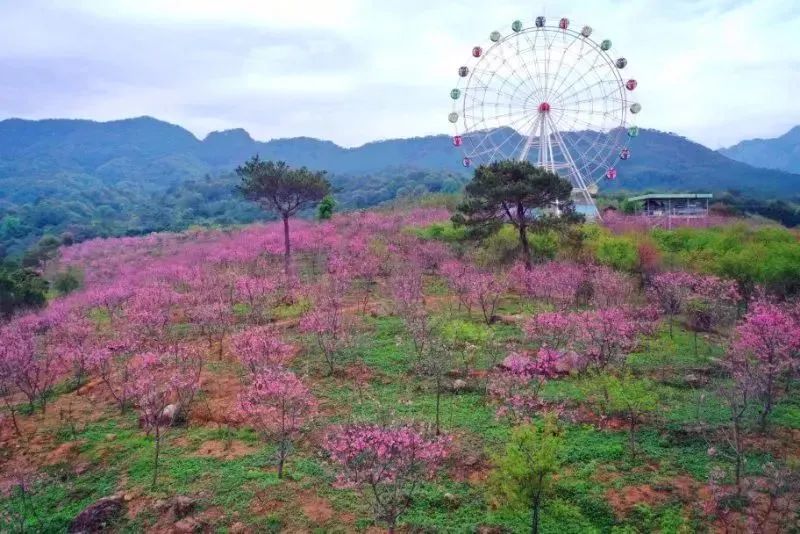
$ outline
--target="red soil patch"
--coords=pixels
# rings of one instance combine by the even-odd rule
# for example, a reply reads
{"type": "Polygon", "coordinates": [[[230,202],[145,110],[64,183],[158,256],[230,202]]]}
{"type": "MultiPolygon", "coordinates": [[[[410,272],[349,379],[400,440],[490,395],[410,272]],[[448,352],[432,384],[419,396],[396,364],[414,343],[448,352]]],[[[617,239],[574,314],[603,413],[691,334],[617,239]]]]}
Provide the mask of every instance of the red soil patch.
{"type": "Polygon", "coordinates": [[[49,466],[69,462],[74,462],[78,454],[77,448],[84,442],[80,441],[74,442],[67,442],[60,445],[46,454],[41,464],[49,466]]]}
{"type": "Polygon", "coordinates": [[[256,452],[257,448],[238,440],[234,440],[227,442],[220,440],[210,440],[202,443],[200,447],[191,455],[199,457],[208,457],[218,459],[229,460],[252,454],[256,452]]]}
{"type": "Polygon", "coordinates": [[[606,498],[618,517],[625,517],[636,504],[645,504],[651,506],[662,504],[667,498],[666,492],[657,491],[650,486],[645,484],[625,487],[620,490],[610,489],[606,491],[606,498]]]}
{"type": "Polygon", "coordinates": [[[334,512],[327,500],[320,497],[313,493],[302,493],[298,498],[301,508],[306,517],[316,524],[321,525],[327,523],[333,517],[334,512]]]}

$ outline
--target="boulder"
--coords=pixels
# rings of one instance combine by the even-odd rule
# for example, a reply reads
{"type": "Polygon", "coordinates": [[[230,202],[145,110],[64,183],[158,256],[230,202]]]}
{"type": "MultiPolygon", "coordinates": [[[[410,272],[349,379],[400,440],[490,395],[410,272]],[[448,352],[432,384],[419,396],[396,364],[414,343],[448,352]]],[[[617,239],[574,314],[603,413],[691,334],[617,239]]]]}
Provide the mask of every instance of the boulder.
{"type": "Polygon", "coordinates": [[[176,519],[181,519],[191,514],[194,510],[196,502],[193,498],[186,496],[180,495],[173,498],[171,502],[172,510],[176,519]]]}
{"type": "Polygon", "coordinates": [[[124,511],[123,497],[119,495],[112,496],[103,498],[90,505],[82,511],[73,519],[68,528],[68,532],[72,534],[86,534],[108,532],[113,524],[123,515],[124,511]]]}

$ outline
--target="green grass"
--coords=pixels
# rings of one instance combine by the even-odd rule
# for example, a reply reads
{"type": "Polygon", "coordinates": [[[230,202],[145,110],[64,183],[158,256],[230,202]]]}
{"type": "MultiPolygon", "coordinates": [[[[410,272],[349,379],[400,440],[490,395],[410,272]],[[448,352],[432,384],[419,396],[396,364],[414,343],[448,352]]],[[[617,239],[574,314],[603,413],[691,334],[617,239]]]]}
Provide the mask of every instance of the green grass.
{"type": "MultiPolygon", "coordinates": [[[[151,489],[153,441],[138,428],[134,412],[121,416],[111,408],[97,421],[76,426],[75,431],[62,425],[55,435],[56,443],[76,440],[81,457],[91,468],[77,475],[66,464],[43,470],[25,495],[13,492],[0,500],[0,521],[21,521],[28,531],[63,532],[71,518],[92,501],[121,490],[159,500],[178,493],[199,496],[198,507],[221,509],[225,516],[218,527],[222,533],[235,519],[262,533],[288,529],[341,533],[354,527],[333,520],[323,527],[312,523],[298,508],[297,493],[309,491],[325,498],[336,513],[354,514],[357,529],[372,526],[370,499],[354,491],[333,488],[335,473],[314,442],[303,440],[287,461],[285,480],[277,480],[273,444],[265,444],[252,429],[180,427],[172,430],[164,441],[158,487],[151,489]],[[234,459],[217,459],[196,454],[203,442],[228,439],[245,442],[254,452],[234,459]],[[279,505],[266,514],[255,514],[252,505],[262,501],[279,505]]],[[[688,476],[703,484],[713,466],[730,467],[722,456],[709,456],[707,436],[684,433],[685,428],[703,422],[717,427],[726,423],[726,410],[716,391],[725,382],[713,372],[715,359],[724,353],[716,337],[701,336],[696,355],[692,334],[677,326],[671,338],[665,327],[641,344],[626,362],[636,378],[650,378],[660,403],[658,413],[643,423],[637,434],[637,457],[631,460],[626,429],[613,430],[564,420],[563,466],[542,508],[542,532],[690,532],[702,530],[704,521],[688,512],[693,505],[673,495],[657,503],[635,505],[626,516],[618,516],[608,502],[607,493],[635,485],[669,488],[675,477],[688,476]],[[685,379],[692,374],[699,380],[690,388],[685,379]]],[[[326,377],[311,343],[303,336],[292,340],[309,344],[309,350],[292,364],[301,375],[311,371],[310,381],[326,415],[316,422],[315,433],[333,423],[411,421],[432,424],[435,418],[435,396],[432,381],[414,373],[417,361],[401,318],[391,317],[364,318],[364,330],[348,357],[362,361],[375,371],[361,399],[350,383],[340,376],[326,377]]],[[[422,484],[401,523],[419,532],[472,532],[479,526],[501,526],[515,532],[528,531],[530,518],[528,510],[509,509],[494,501],[483,483],[455,479],[448,470],[433,481],[422,484]]],[[[441,395],[441,423],[444,431],[456,435],[460,450],[479,456],[483,471],[489,468],[489,458],[507,441],[513,422],[495,417],[497,407],[485,398],[481,384],[475,390],[441,395]]],[[[468,341],[478,346],[470,363],[474,370],[488,369],[514,347],[526,347],[519,325],[510,324],[485,325],[478,313],[469,314],[447,305],[432,318],[456,343],[468,341]]],[[[574,407],[584,402],[580,377],[566,377],[547,381],[540,396],[554,407],[574,407]]],[[[800,402],[792,395],[775,407],[773,425],[800,429],[800,402]]],[[[546,308],[538,303],[516,298],[503,299],[501,313],[528,315],[546,308]]],[[[133,520],[124,519],[118,528],[121,533],[145,531],[159,519],[154,512],[145,511],[133,520]]],[[[746,474],[759,475],[771,456],[753,449],[747,455],[746,474]]],[[[279,307],[274,316],[293,319],[303,313],[307,302],[279,307]]],[[[230,364],[211,361],[207,371],[230,373],[230,364]]],[[[431,293],[446,295],[447,289],[431,278],[427,286],[431,293]]],[[[58,385],[51,398],[71,393],[68,385],[58,385]]],[[[0,524],[0,532],[19,530],[12,524],[0,524]]],[[[755,410],[748,415],[748,425],[754,421],[755,410]]]]}

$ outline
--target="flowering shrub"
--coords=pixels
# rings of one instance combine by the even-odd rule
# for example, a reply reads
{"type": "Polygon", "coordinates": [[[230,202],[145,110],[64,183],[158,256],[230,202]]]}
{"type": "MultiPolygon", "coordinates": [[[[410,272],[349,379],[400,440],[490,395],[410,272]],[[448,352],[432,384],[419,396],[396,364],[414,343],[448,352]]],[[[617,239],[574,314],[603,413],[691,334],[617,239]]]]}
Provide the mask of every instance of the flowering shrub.
{"type": "Polygon", "coordinates": [[[557,365],[562,356],[559,352],[549,348],[541,348],[534,358],[527,355],[516,353],[509,354],[498,367],[491,374],[487,388],[487,392],[491,398],[500,404],[497,413],[498,417],[509,415],[516,421],[527,420],[540,408],[539,397],[539,391],[547,379],[555,377],[557,373],[557,365]]]}
{"type": "Polygon", "coordinates": [[[285,461],[289,454],[293,443],[298,437],[304,426],[316,414],[317,402],[303,383],[291,371],[275,368],[267,368],[257,372],[254,376],[251,385],[239,396],[239,408],[245,420],[249,422],[260,432],[278,441],[278,478],[282,478],[285,461]]]}
{"type": "Polygon", "coordinates": [[[282,342],[273,328],[261,326],[243,330],[233,335],[230,340],[233,351],[241,363],[254,375],[265,369],[279,367],[286,364],[292,355],[292,347],[282,342]]]}
{"type": "Polygon", "coordinates": [[[339,487],[356,487],[371,492],[376,520],[385,522],[393,533],[399,517],[407,510],[414,492],[421,481],[434,475],[449,454],[449,438],[441,436],[434,439],[427,439],[413,427],[407,425],[390,427],[368,424],[358,424],[331,429],[323,445],[331,458],[341,469],[336,481],[339,487]]]}

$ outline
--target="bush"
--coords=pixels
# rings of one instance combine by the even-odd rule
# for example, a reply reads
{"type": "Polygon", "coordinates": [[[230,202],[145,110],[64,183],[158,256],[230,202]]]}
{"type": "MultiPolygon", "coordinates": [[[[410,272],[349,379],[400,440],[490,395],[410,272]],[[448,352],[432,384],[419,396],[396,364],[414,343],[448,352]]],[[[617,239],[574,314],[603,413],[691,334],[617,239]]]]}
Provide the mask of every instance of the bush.
{"type": "Polygon", "coordinates": [[[595,252],[597,261],[602,264],[609,266],[615,269],[630,272],[634,271],[638,264],[638,251],[636,243],[630,237],[624,237],[604,236],[600,238],[595,252]]]}
{"type": "Polygon", "coordinates": [[[59,272],[54,276],[52,284],[53,289],[62,295],[66,295],[76,290],[81,287],[83,279],[83,273],[74,267],[70,267],[65,271],[59,272]]]}

